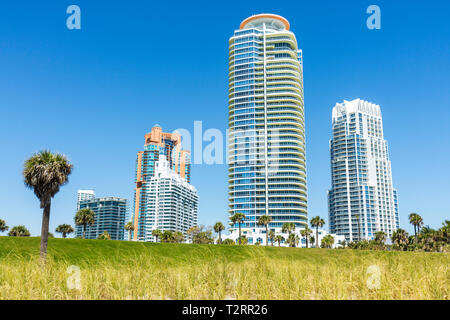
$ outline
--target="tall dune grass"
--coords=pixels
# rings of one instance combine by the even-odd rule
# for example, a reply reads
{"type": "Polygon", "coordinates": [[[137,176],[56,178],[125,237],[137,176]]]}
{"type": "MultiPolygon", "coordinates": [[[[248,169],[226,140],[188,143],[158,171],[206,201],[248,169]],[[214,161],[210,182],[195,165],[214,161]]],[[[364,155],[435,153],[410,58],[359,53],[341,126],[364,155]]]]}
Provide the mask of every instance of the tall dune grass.
{"type": "Polygon", "coordinates": [[[41,265],[38,255],[39,238],[24,239],[0,237],[0,299],[301,299],[439,299],[448,300],[450,296],[449,254],[404,252],[391,252],[261,247],[167,244],[148,244],[112,241],[63,239],[51,239],[49,246],[49,259],[45,266],[41,265]],[[72,264],[80,268],[81,289],[68,289],[67,280],[70,275],[67,271],[72,264]],[[371,276],[370,269],[379,271],[379,282],[374,289],[368,282],[371,276]]]}

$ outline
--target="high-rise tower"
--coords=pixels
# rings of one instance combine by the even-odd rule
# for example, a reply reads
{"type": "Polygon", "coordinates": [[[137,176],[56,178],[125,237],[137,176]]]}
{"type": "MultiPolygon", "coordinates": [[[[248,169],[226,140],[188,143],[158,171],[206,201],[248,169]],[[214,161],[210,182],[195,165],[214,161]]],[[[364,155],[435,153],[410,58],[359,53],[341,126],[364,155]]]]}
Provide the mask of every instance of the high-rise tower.
{"type": "Polygon", "coordinates": [[[293,222],[298,229],[307,224],[306,152],[305,147],[302,53],[298,48],[296,37],[290,30],[289,22],[283,17],[272,14],[259,14],[245,19],[229,41],[229,125],[230,133],[228,142],[229,150],[229,214],[242,213],[246,215],[244,228],[257,228],[257,218],[262,215],[269,215],[273,219],[268,228],[280,228],[286,222],[293,222]]]}
{"type": "Polygon", "coordinates": [[[399,227],[397,193],[393,186],[392,180],[391,163],[388,152],[387,142],[384,138],[380,106],[362,100],[358,99],[336,104],[332,112],[332,138],[330,142],[332,187],[328,192],[330,232],[345,236],[347,241],[355,241],[361,239],[373,239],[376,231],[383,231],[390,237],[395,230],[399,227]]]}
{"type": "MultiPolygon", "coordinates": [[[[190,155],[189,151],[181,149],[181,136],[175,133],[172,134],[163,132],[161,127],[157,125],[152,128],[151,132],[145,135],[145,141],[144,150],[137,153],[134,204],[134,211],[132,212],[131,219],[135,227],[134,232],[132,236],[133,240],[149,241],[153,240],[151,233],[153,229],[159,228],[157,221],[158,208],[154,204],[154,185],[152,178],[155,177],[156,169],[156,164],[162,156],[167,160],[166,167],[189,184],[190,182],[190,155]]],[[[177,231],[183,231],[178,229],[169,228],[166,230],[177,231]]],[[[195,218],[197,213],[195,211],[195,218]]]]}

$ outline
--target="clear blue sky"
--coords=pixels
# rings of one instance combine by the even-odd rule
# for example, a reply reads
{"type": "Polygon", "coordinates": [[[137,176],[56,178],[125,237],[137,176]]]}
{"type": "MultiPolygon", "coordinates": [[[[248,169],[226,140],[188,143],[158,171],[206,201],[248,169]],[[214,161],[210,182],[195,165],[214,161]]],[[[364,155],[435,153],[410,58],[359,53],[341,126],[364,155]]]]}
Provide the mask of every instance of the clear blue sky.
{"type": "MultiPolygon", "coordinates": [[[[75,165],[69,184],[63,187],[52,203],[51,232],[60,223],[73,223],[77,188],[94,188],[98,196],[121,196],[132,200],[136,153],[143,148],[144,135],[157,122],[167,132],[181,127],[193,130],[193,121],[202,120],[204,128],[217,128],[224,131],[227,126],[227,95],[228,39],[243,19],[253,14],[271,12],[287,17],[304,53],[304,75],[307,140],[309,214],[328,218],[326,196],[330,183],[329,144],[332,106],[344,99],[360,98],[382,105],[385,136],[389,143],[395,187],[399,190],[400,225],[412,232],[406,218],[411,211],[420,213],[428,226],[439,227],[442,221],[450,218],[450,38],[450,1],[221,1],[95,1],[77,0],[73,1],[3,1],[0,5],[0,215],[10,226],[25,224],[35,236],[40,232],[41,210],[33,193],[25,188],[21,176],[23,161],[34,152],[45,148],[66,154],[75,165]],[[69,31],[66,27],[66,9],[72,3],[81,7],[82,30],[69,31]],[[370,31],[366,26],[366,9],[371,3],[381,6],[382,29],[370,31]]],[[[206,226],[227,218],[227,178],[225,165],[194,165],[191,178],[200,195],[199,221],[206,226]]]]}

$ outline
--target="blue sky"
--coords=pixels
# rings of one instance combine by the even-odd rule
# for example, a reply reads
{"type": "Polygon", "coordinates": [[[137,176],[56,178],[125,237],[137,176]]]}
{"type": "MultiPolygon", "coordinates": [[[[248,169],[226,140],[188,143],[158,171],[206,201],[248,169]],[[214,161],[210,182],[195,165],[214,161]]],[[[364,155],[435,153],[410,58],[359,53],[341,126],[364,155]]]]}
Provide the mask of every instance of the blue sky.
{"type": "MultiPolygon", "coordinates": [[[[94,188],[98,196],[121,196],[132,200],[136,153],[143,148],[144,135],[157,122],[166,132],[181,128],[192,130],[195,119],[203,121],[203,129],[218,128],[224,132],[227,126],[227,89],[228,39],[243,19],[253,14],[271,12],[287,17],[304,53],[304,76],[307,143],[309,215],[328,218],[326,196],[330,183],[329,144],[332,106],[344,99],[361,98],[382,106],[385,136],[389,143],[395,187],[399,190],[400,225],[412,232],[406,218],[411,211],[421,213],[427,225],[438,228],[444,219],[449,219],[450,195],[450,75],[450,3],[446,1],[230,1],[223,2],[88,1],[13,1],[0,3],[0,216],[10,226],[25,224],[35,236],[39,234],[41,221],[39,203],[32,192],[24,187],[21,175],[23,161],[35,151],[48,149],[66,154],[75,165],[69,184],[63,187],[53,202],[50,230],[62,223],[73,223],[77,188],[94,188]],[[66,29],[66,7],[75,3],[81,7],[81,30],[66,29]],[[368,30],[366,9],[371,3],[381,6],[382,30],[368,30]]],[[[225,165],[193,165],[192,180],[200,195],[199,222],[206,225],[227,220],[227,178],[225,165]]]]}

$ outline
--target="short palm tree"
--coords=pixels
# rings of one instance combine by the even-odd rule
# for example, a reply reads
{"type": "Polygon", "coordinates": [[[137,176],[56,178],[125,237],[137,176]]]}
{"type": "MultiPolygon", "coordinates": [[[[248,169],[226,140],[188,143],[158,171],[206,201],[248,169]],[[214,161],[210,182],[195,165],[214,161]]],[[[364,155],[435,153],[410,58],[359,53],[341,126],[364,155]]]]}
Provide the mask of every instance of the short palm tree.
{"type": "Polygon", "coordinates": [[[393,232],[392,237],[392,241],[400,247],[402,248],[407,245],[408,241],[408,233],[404,230],[400,228],[393,232]]]}
{"type": "Polygon", "coordinates": [[[25,226],[21,225],[13,227],[10,231],[9,230],[8,236],[21,237],[28,237],[30,236],[30,232],[29,231],[25,226]]]}
{"type": "Polygon", "coordinates": [[[9,227],[7,226],[5,221],[1,219],[0,220],[0,232],[3,232],[8,231],[9,227]]]}
{"type": "Polygon", "coordinates": [[[173,239],[175,243],[180,243],[184,242],[184,235],[179,231],[173,233],[173,239]]]}
{"type": "Polygon", "coordinates": [[[135,230],[134,224],[130,221],[125,225],[124,229],[128,231],[128,239],[129,241],[133,240],[131,238],[131,232],[135,230]]]}
{"type": "Polygon", "coordinates": [[[152,236],[155,237],[155,242],[158,242],[158,239],[160,239],[162,235],[162,234],[161,230],[157,229],[153,229],[155,230],[152,230],[152,236]]]}
{"type": "Polygon", "coordinates": [[[293,223],[284,223],[282,226],[282,232],[285,233],[291,234],[291,232],[295,231],[295,224],[293,223]]]}
{"type": "Polygon", "coordinates": [[[317,217],[312,218],[310,222],[311,226],[314,228],[316,228],[316,236],[315,238],[316,242],[316,246],[318,249],[319,245],[318,228],[321,227],[320,228],[324,226],[325,222],[320,216],[315,216],[317,217]]]}
{"type": "Polygon", "coordinates": [[[420,228],[423,224],[423,220],[421,216],[419,214],[415,213],[411,213],[409,216],[409,221],[414,227],[414,229],[415,239],[417,243],[417,236],[420,231],[420,228]]]}
{"type": "Polygon", "coordinates": [[[306,248],[308,248],[308,245],[309,241],[308,241],[313,231],[307,226],[305,226],[305,228],[300,231],[301,236],[305,238],[306,240],[306,248]]]}
{"type": "Polygon", "coordinates": [[[375,242],[382,248],[384,248],[385,240],[386,242],[387,234],[385,232],[381,231],[377,231],[375,234],[375,242]]]}
{"type": "Polygon", "coordinates": [[[269,233],[269,238],[271,242],[272,246],[274,246],[275,239],[275,235],[276,236],[274,231],[272,230],[270,230],[269,233]]]}
{"type": "Polygon", "coordinates": [[[111,237],[108,231],[105,230],[102,234],[99,235],[98,239],[101,240],[110,240],[111,238],[111,237]]]}
{"type": "Polygon", "coordinates": [[[59,192],[60,187],[68,182],[68,176],[72,173],[73,166],[65,156],[60,154],[54,154],[49,151],[40,151],[25,161],[23,173],[25,185],[29,188],[33,190],[40,202],[40,208],[43,209],[43,214],[41,234],[40,256],[45,261],[47,252],[51,199],[59,192]]]}
{"type": "Polygon", "coordinates": [[[83,239],[85,239],[86,233],[86,229],[87,225],[93,225],[95,221],[95,215],[93,211],[89,208],[84,208],[79,210],[76,214],[75,219],[75,224],[78,225],[83,226],[83,239]]]}
{"type": "Polygon", "coordinates": [[[277,235],[274,240],[275,240],[276,243],[277,241],[279,248],[280,246],[282,241],[283,242],[285,240],[283,236],[279,235],[277,235]]]}
{"type": "Polygon", "coordinates": [[[74,232],[73,226],[66,224],[62,224],[57,227],[55,231],[62,234],[63,238],[65,238],[68,236],[66,235],[74,232]]]}
{"type": "Polygon", "coordinates": [[[239,245],[243,244],[242,243],[241,225],[241,224],[244,220],[245,219],[245,215],[242,213],[236,212],[232,217],[231,215],[230,219],[233,224],[238,224],[239,234],[239,245]]]}
{"type": "Polygon", "coordinates": [[[327,248],[332,248],[333,245],[335,240],[334,241],[334,237],[329,234],[325,236],[324,236],[322,240],[322,247],[327,248]]]}
{"type": "Polygon", "coordinates": [[[273,220],[272,219],[270,216],[266,215],[263,215],[258,218],[257,225],[261,226],[265,226],[266,232],[266,246],[268,246],[268,240],[269,236],[268,227],[269,223],[273,220]]]}
{"type": "Polygon", "coordinates": [[[299,239],[298,235],[297,235],[294,233],[289,233],[288,240],[287,238],[287,243],[288,243],[290,247],[296,247],[297,244],[298,246],[299,239]]]}
{"type": "Polygon", "coordinates": [[[218,233],[218,243],[221,244],[222,242],[221,236],[221,232],[225,229],[225,226],[220,222],[218,222],[214,224],[213,228],[216,233],[218,233]]]}

